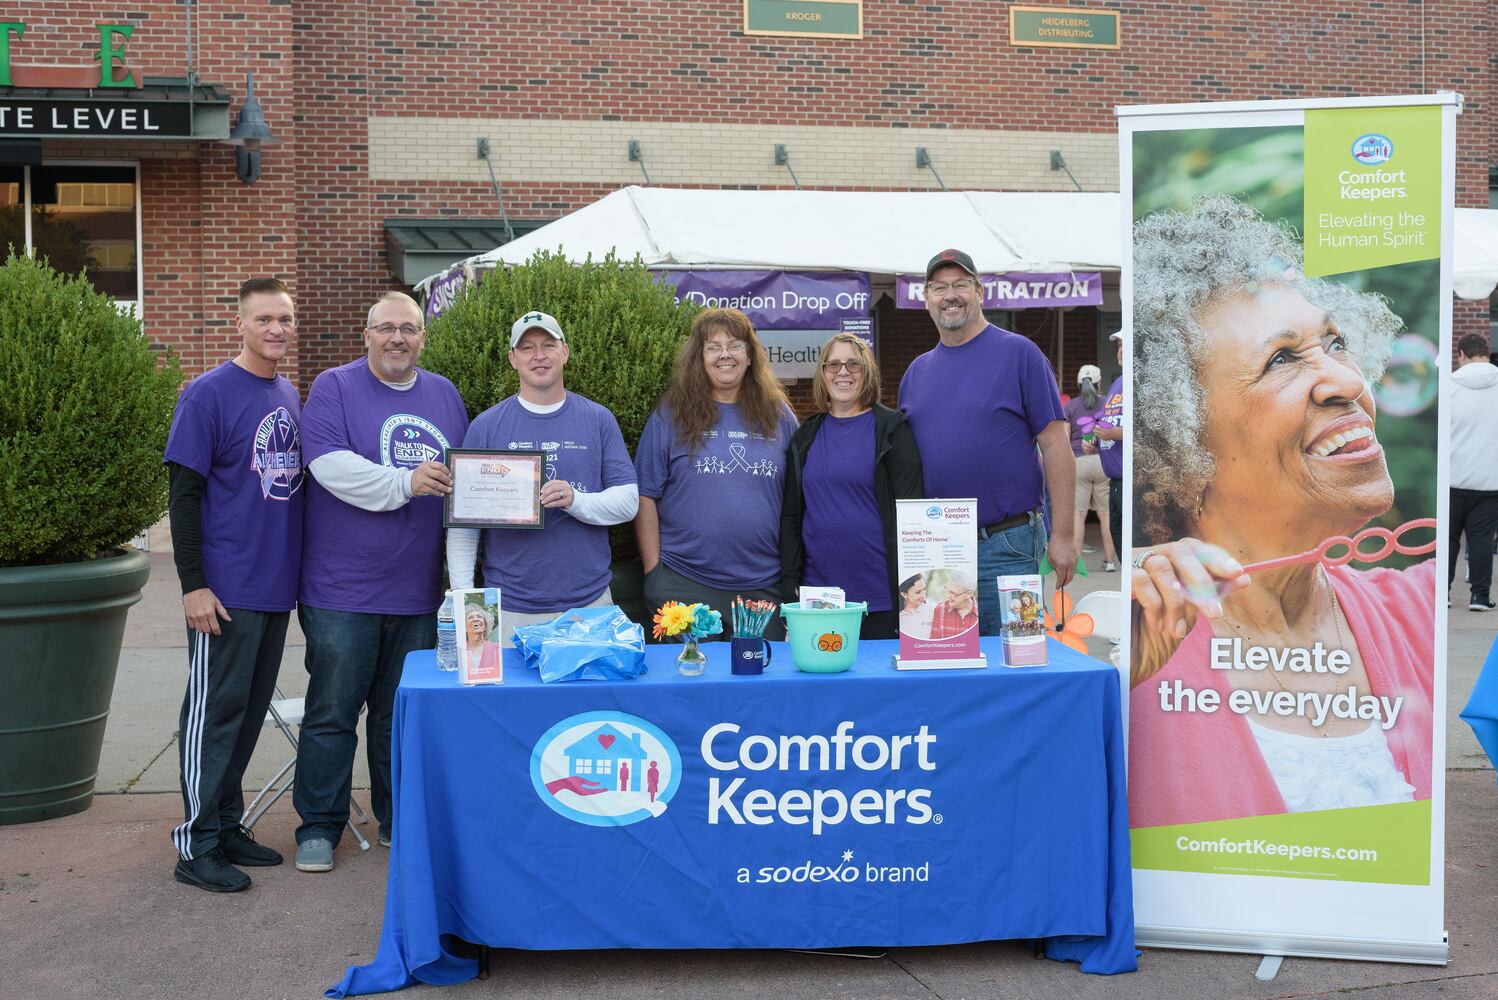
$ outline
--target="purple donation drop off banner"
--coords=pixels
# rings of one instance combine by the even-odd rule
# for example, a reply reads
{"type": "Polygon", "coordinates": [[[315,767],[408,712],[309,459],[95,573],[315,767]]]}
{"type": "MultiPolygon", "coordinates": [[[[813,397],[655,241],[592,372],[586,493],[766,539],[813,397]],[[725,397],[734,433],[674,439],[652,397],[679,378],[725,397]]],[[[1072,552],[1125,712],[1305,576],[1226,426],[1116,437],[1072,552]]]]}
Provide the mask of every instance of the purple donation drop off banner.
{"type": "Polygon", "coordinates": [[[660,280],[675,286],[679,300],[688,300],[702,306],[735,308],[745,313],[757,330],[838,330],[844,319],[868,317],[870,308],[870,282],[867,274],[854,272],[817,272],[728,270],[724,271],[660,271],[660,280]]]}

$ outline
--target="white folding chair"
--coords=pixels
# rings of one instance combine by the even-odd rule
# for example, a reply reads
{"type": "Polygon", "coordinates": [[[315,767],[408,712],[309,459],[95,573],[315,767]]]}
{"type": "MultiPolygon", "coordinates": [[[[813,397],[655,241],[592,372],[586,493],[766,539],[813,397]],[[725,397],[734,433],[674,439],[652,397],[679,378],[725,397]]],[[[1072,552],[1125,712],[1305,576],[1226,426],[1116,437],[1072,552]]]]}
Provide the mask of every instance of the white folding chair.
{"type": "MultiPolygon", "coordinates": [[[[293,749],[292,756],[267,783],[247,806],[242,824],[247,829],[252,829],[265,812],[289,790],[294,782],[298,742],[292,726],[300,727],[305,714],[305,698],[285,698],[277,685],[263,724],[264,728],[275,728],[281,731],[293,749]]],[[[370,849],[370,844],[357,827],[352,816],[347,824],[363,852],[370,849]]],[[[350,804],[360,823],[368,823],[369,817],[351,795],[350,804]]]]}
{"type": "Polygon", "coordinates": [[[1104,590],[1089,593],[1080,598],[1075,605],[1073,613],[1085,613],[1090,615],[1094,622],[1094,635],[1104,638],[1116,645],[1121,641],[1127,605],[1121,592],[1104,590]]]}

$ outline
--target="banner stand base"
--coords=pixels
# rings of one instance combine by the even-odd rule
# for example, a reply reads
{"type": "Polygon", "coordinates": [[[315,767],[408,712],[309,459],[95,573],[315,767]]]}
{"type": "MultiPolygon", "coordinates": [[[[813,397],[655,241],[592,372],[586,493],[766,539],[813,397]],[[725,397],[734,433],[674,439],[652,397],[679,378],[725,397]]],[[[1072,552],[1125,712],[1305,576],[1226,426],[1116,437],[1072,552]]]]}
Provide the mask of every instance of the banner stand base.
{"type": "Polygon", "coordinates": [[[982,669],[988,666],[986,655],[980,653],[977,657],[971,658],[941,659],[914,659],[891,656],[892,665],[898,670],[974,669],[982,669]]]}
{"type": "Polygon", "coordinates": [[[1283,960],[1283,956],[1275,955],[1264,955],[1255,973],[1255,979],[1261,981],[1271,981],[1275,979],[1281,967],[1283,960]]]}
{"type": "Polygon", "coordinates": [[[1276,957],[1305,957],[1436,965],[1445,966],[1449,960],[1449,937],[1444,931],[1439,941],[1315,937],[1266,931],[1234,931],[1179,927],[1155,927],[1137,926],[1136,945],[1146,947],[1245,953],[1265,956],[1265,963],[1276,957]]]}

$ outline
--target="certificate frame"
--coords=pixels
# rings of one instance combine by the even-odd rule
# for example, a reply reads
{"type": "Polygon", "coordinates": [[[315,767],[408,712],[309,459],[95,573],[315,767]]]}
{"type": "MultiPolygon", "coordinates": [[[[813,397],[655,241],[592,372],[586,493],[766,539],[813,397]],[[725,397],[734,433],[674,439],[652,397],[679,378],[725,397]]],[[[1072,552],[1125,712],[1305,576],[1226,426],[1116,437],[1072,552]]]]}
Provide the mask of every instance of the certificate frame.
{"type": "MultiPolygon", "coordinates": [[[[453,491],[444,498],[443,527],[522,529],[542,529],[545,525],[545,510],[540,500],[541,488],[545,480],[546,453],[538,450],[511,449],[448,448],[445,454],[445,461],[453,478],[453,491]],[[472,508],[474,500],[463,492],[475,488],[476,478],[489,462],[512,468],[519,467],[523,478],[529,478],[534,486],[524,488],[524,501],[518,509],[498,511],[492,518],[461,511],[460,506],[472,508]]],[[[513,504],[515,497],[506,502],[513,504]]]]}

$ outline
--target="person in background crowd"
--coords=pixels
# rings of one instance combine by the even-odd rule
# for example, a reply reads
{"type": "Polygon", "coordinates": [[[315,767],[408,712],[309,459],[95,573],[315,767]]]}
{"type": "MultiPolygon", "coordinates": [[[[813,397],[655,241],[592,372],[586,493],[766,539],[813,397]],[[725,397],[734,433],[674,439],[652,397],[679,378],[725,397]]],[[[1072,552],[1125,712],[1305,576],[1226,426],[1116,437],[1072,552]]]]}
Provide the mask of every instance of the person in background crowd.
{"type": "Polygon", "coordinates": [[[332,870],[334,850],[348,817],[351,776],[360,710],[367,705],[366,738],[372,801],[381,845],[389,846],[393,820],[390,752],[392,709],[406,654],[433,644],[437,609],[442,597],[442,497],[451,491],[451,476],[441,459],[467,429],[467,413],[456,389],[446,378],[416,367],[426,339],[421,308],[407,295],[389,291],[370,308],[364,333],[367,356],[316,376],[303,411],[303,446],[312,480],[308,494],[298,617],[306,639],[307,690],[292,802],[300,816],[295,867],[308,873],[332,870]]]}
{"type": "Polygon", "coordinates": [[[514,627],[548,621],[569,609],[612,604],[609,526],[630,521],[639,510],[636,477],[617,420],[608,409],[564,387],[564,370],[571,352],[557,319],[534,310],[519,318],[511,327],[509,361],[519,375],[519,391],[475,417],[462,443],[466,448],[540,450],[547,453],[541,503],[547,509],[543,530],[453,528],[448,532],[447,557],[452,588],[471,588],[482,533],[484,585],[501,588],[501,646],[511,646],[514,627]]]}
{"type": "Polygon", "coordinates": [[[1111,516],[1108,503],[1109,479],[1102,469],[1095,427],[1105,408],[1105,399],[1098,393],[1101,373],[1097,366],[1088,364],[1081,367],[1078,374],[1079,395],[1065,404],[1064,411],[1069,424],[1071,448],[1076,459],[1075,520],[1075,534],[1079,544],[1084,537],[1085,521],[1089,509],[1095,510],[1099,517],[1104,550],[1103,572],[1116,572],[1118,558],[1110,527],[1111,516]]]}
{"type": "MultiPolygon", "coordinates": [[[[635,529],[645,571],[644,593],[651,610],[670,600],[686,603],[702,602],[726,616],[734,596],[780,601],[780,527],[786,445],[798,425],[749,319],[737,309],[711,308],[700,312],[676,359],[672,382],[644,427],[635,458],[640,497],[635,529]]],[[[776,618],[766,635],[777,639],[784,629],[776,618]]]]}
{"type": "Polygon", "coordinates": [[[781,593],[793,596],[801,585],[842,587],[848,600],[868,604],[860,635],[865,638],[893,638],[897,635],[899,610],[895,500],[925,496],[919,454],[905,415],[879,403],[879,369],[865,341],[850,333],[837,333],[822,346],[812,397],[818,411],[796,430],[789,443],[780,531],[781,593]]]}
{"type": "Polygon", "coordinates": [[[927,265],[925,301],[941,341],[912,362],[900,383],[899,405],[909,418],[921,453],[926,489],[932,497],[977,497],[979,518],[978,575],[982,583],[978,597],[983,634],[998,634],[1001,623],[996,577],[1003,575],[1038,574],[1042,553],[1048,554],[1060,588],[1072,580],[1078,556],[1074,517],[1076,469],[1065,418],[1050,364],[1031,340],[989,324],[982,310],[982,289],[971,256],[953,248],[936,254],[927,265]],[[1051,533],[1048,541],[1043,508],[1049,494],[1051,533]]]}
{"type": "Polygon", "coordinates": [[[1454,577],[1462,533],[1466,532],[1470,590],[1469,611],[1487,611],[1495,608],[1491,593],[1494,531],[1498,528],[1498,463],[1495,459],[1495,429],[1498,425],[1498,368],[1491,363],[1488,337],[1470,332],[1458,341],[1458,369],[1453,373],[1451,403],[1451,452],[1448,592],[1454,577]]]}
{"type": "Polygon", "coordinates": [[[251,879],[234,865],[271,866],[282,863],[281,854],[254,841],[243,825],[242,777],[261,731],[280,667],[290,610],[296,602],[305,492],[299,431],[300,399],[295,387],[276,371],[295,339],[295,308],[285,284],[276,278],[246,280],[240,287],[237,325],[243,347],[236,357],[190,382],[178,400],[164,456],[170,472],[170,527],[187,628],[189,677],[180,715],[179,763],[186,820],[170,834],[178,854],[174,878],[209,891],[230,892],[248,889],[251,879]]]}
{"type": "MultiPolygon", "coordinates": [[[[1111,385],[1105,398],[1103,410],[1095,428],[1100,465],[1103,472],[1108,478],[1108,520],[1104,522],[1116,557],[1123,552],[1123,525],[1124,521],[1122,480],[1123,474],[1123,376],[1122,371],[1111,385]]],[[[1123,364],[1123,332],[1117,331],[1109,336],[1115,342],[1118,364],[1123,364]]]]}

